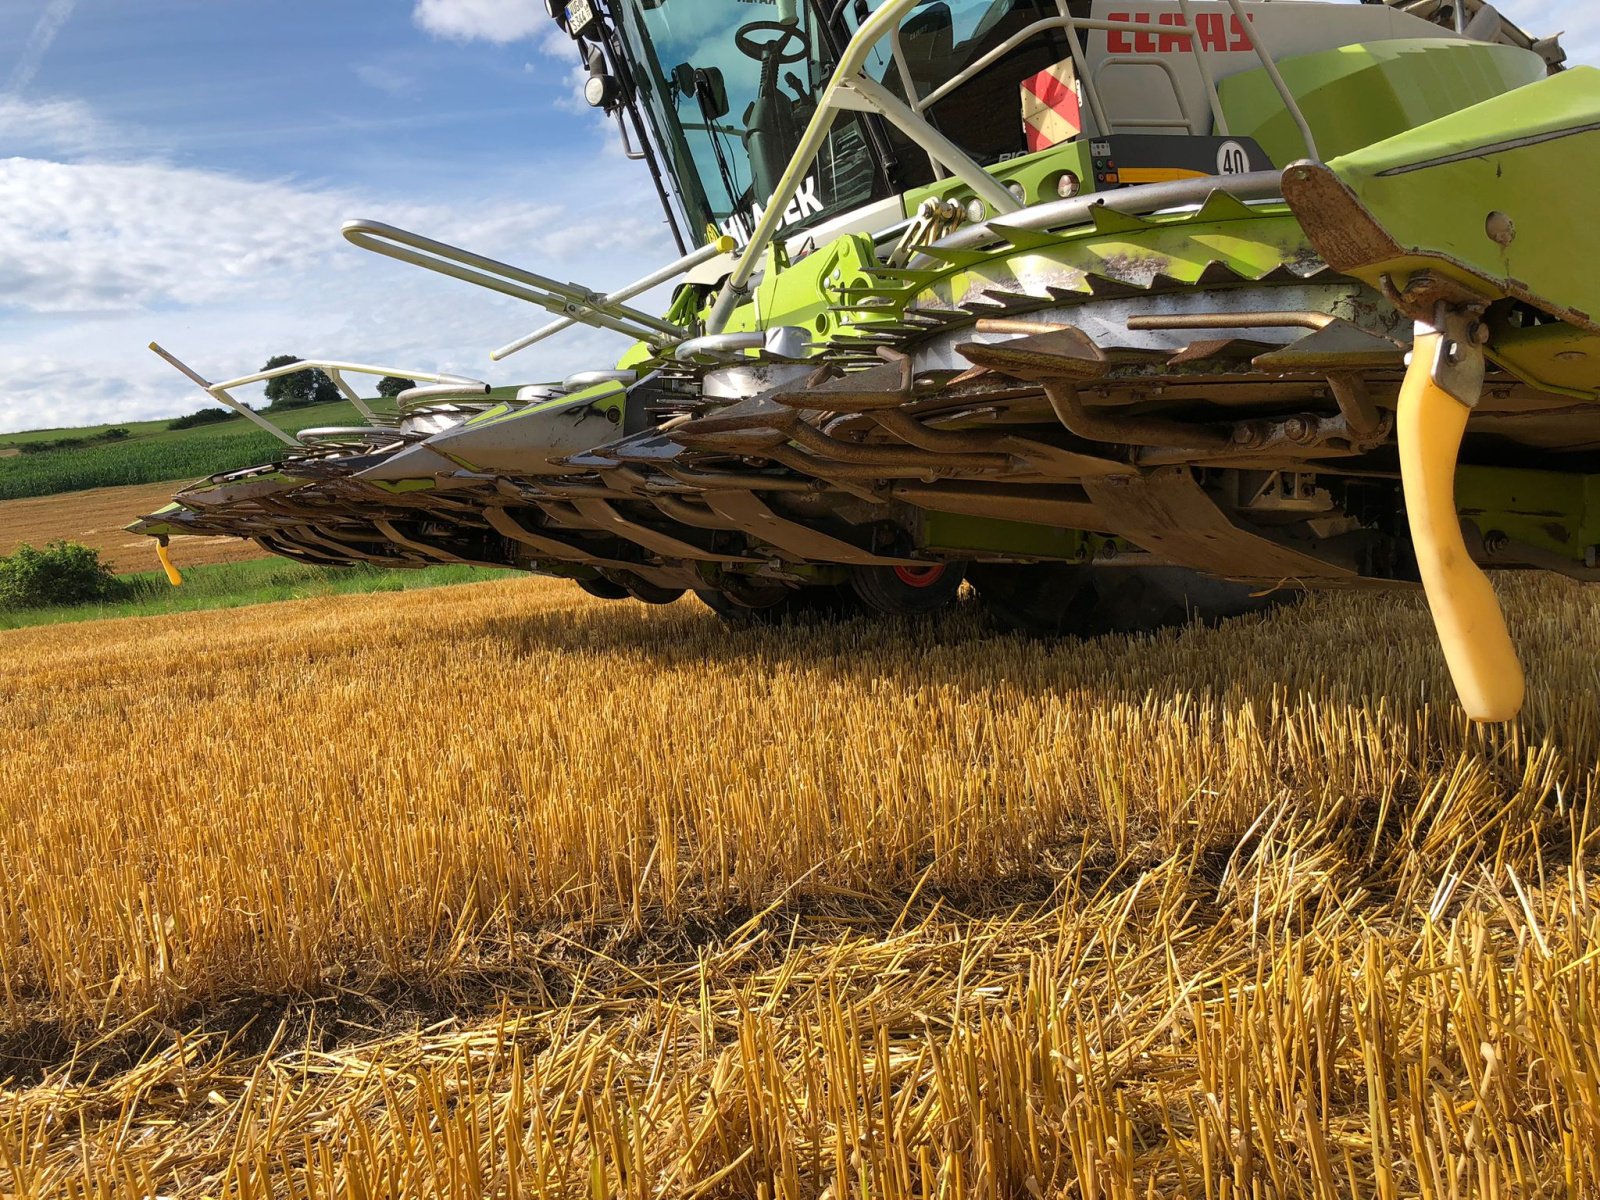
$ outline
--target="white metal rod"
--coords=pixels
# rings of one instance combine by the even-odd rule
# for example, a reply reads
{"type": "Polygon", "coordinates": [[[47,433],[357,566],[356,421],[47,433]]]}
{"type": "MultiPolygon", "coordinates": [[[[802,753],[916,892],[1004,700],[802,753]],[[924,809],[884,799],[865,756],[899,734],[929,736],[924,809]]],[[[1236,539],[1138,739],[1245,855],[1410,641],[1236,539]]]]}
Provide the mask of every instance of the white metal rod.
{"type": "Polygon", "coordinates": [[[376,414],[344,379],[341,370],[333,368],[326,371],[335,385],[346,398],[361,414],[368,422],[376,424],[377,420],[376,414]]]}
{"type": "Polygon", "coordinates": [[[1213,73],[1205,53],[1200,44],[1197,32],[1198,27],[1190,5],[1190,0],[1177,0],[1181,15],[1190,32],[1189,37],[1190,48],[1206,88],[1214,120],[1213,135],[1229,136],[1229,128],[1213,73]]]}
{"type": "Polygon", "coordinates": [[[1283,78],[1276,64],[1263,45],[1240,0],[1225,0],[1242,27],[1264,68],[1300,132],[1311,160],[1320,162],[1320,156],[1313,133],[1296,99],[1283,78]]]}
{"type": "MultiPolygon", "coordinates": [[[[903,30],[898,24],[889,35],[891,56],[901,81],[903,91],[915,112],[921,117],[932,103],[932,98],[921,98],[913,76],[906,61],[903,42],[903,30]]],[[[936,179],[948,178],[952,173],[948,167],[936,159],[932,159],[931,163],[936,179]]]]}
{"type": "MultiPolygon", "coordinates": [[[[405,249],[347,229],[344,236],[354,244],[372,252],[538,306],[550,312],[563,315],[578,307],[577,303],[561,296],[538,290],[483,272],[472,270],[445,259],[405,249]]],[[[587,322],[639,340],[660,340],[663,335],[657,331],[597,312],[592,312],[587,322]]]]}
{"type": "Polygon", "coordinates": [[[662,336],[680,340],[687,332],[650,314],[621,305],[600,307],[604,299],[576,284],[565,283],[432,239],[376,221],[351,221],[342,228],[345,239],[362,248],[516,298],[523,299],[561,315],[569,315],[637,338],[659,341],[662,336]]]}
{"type": "Polygon", "coordinates": [[[296,439],[279,428],[248,406],[232,398],[222,385],[213,385],[184,363],[168,352],[157,343],[151,342],[149,348],[220,403],[250,420],[287,445],[293,446],[298,444],[296,439]]]}
{"type": "Polygon", "coordinates": [[[1068,41],[1076,73],[1084,88],[1085,96],[1095,123],[1096,131],[1101,137],[1110,136],[1112,131],[1105,107],[1093,80],[1085,47],[1078,37],[1069,35],[1068,41]]]}
{"type": "Polygon", "coordinates": [[[458,383],[480,386],[483,381],[455,375],[424,372],[335,360],[305,359],[214,386],[231,389],[280,377],[313,368],[365,375],[420,379],[443,383],[458,383]]]}
{"type": "MultiPolygon", "coordinates": [[[[607,295],[601,303],[610,306],[620,305],[721,255],[731,253],[736,244],[731,238],[722,237],[616,292],[607,295]]],[[[566,316],[491,353],[491,360],[497,362],[580,323],[579,318],[566,316]]]]}
{"type": "Polygon", "coordinates": [[[889,0],[863,23],[844,50],[835,73],[819,99],[817,108],[741,257],[719,297],[708,322],[708,333],[722,333],[740,296],[745,294],[758,262],[782,226],[786,209],[794,198],[823,145],[840,109],[836,98],[845,82],[859,74],[873,46],[898,25],[901,18],[918,4],[920,0],[889,0]]]}
{"type": "Polygon", "coordinates": [[[458,383],[445,383],[432,386],[414,387],[401,392],[396,399],[401,405],[412,405],[420,401],[451,398],[479,397],[489,395],[491,390],[487,384],[474,382],[470,384],[458,383]]]}
{"type": "MultiPolygon", "coordinates": [[[[1000,213],[1015,212],[1023,206],[997,179],[969,157],[957,145],[880,84],[864,76],[859,76],[847,82],[844,90],[865,100],[873,111],[880,113],[930,155],[945,163],[955,176],[1000,213]]],[[[847,106],[847,101],[840,101],[841,106],[847,106]]]]}

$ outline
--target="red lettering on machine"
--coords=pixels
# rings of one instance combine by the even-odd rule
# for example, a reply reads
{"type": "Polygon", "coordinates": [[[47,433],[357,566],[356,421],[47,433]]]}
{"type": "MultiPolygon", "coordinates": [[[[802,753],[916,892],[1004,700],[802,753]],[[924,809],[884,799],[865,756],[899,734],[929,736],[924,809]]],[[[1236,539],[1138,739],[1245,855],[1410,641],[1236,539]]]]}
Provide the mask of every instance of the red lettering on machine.
{"type": "MultiPolygon", "coordinates": [[[[1158,39],[1156,31],[1136,28],[1140,26],[1182,27],[1185,23],[1180,12],[1109,12],[1106,17],[1107,21],[1128,24],[1131,32],[1107,31],[1107,52],[1112,55],[1146,54],[1189,52],[1191,36],[1188,32],[1161,32],[1158,39]]],[[[1249,33],[1238,17],[1213,12],[1196,15],[1195,28],[1202,51],[1227,53],[1253,51],[1254,47],[1249,33]]],[[[1255,14],[1247,14],[1252,23],[1255,14]]]]}

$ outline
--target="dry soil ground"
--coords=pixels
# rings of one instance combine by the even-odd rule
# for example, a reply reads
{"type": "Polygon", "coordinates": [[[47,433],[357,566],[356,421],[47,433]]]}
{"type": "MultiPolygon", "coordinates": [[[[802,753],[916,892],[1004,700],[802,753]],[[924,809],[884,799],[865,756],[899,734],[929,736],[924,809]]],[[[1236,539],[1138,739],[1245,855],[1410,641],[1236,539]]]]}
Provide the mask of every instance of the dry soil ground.
{"type": "MultiPolygon", "coordinates": [[[[80,542],[101,551],[102,560],[118,573],[158,571],[152,539],[127,533],[125,527],[136,518],[163,508],[181,484],[160,484],[98,489],[30,499],[0,501],[0,555],[8,554],[23,542],[41,546],[56,538],[80,542]]],[[[243,561],[266,557],[255,544],[235,539],[184,538],[173,541],[173,558],[183,567],[243,561]]]]}

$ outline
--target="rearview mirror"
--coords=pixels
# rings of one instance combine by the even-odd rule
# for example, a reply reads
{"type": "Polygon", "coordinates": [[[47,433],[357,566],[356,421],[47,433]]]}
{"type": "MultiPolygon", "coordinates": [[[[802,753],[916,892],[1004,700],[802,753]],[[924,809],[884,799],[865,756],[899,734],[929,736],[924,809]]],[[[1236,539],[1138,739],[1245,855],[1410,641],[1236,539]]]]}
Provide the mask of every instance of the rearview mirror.
{"type": "Polygon", "coordinates": [[[702,114],[707,121],[713,121],[727,115],[730,110],[730,103],[723,73],[719,68],[697,68],[687,62],[673,69],[673,79],[681,96],[698,100],[702,114]]]}

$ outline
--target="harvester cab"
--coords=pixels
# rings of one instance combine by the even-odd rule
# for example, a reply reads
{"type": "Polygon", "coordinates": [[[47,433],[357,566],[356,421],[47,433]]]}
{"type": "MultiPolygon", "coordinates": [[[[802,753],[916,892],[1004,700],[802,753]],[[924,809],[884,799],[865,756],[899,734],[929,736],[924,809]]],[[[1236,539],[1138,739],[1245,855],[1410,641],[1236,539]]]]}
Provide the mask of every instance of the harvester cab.
{"type": "Polygon", "coordinates": [[[1044,634],[1139,628],[1259,607],[1262,594],[1317,588],[1425,588],[1464,707],[1477,720],[1507,720],[1523,702],[1522,671],[1484,569],[1535,568],[1600,582],[1600,287],[1585,263],[1598,247],[1587,209],[1600,180],[1600,72],[1565,69],[1559,43],[1530,36],[1483,0],[1366,3],[1224,0],[574,0],[550,8],[587,66],[586,97],[619,121],[625,146],[651,179],[682,257],[606,294],[370,220],[345,227],[357,246],[537,305],[555,319],[491,354],[506,359],[583,322],[632,341],[618,361],[406,425],[388,442],[303,448],[262,476],[219,477],[187,491],[147,532],[239,533],[314,561],[502,563],[571,578],[596,596],[666,602],[692,590],[723,616],[751,622],[825,609],[916,614],[951,603],[965,580],[1001,625],[1044,634]],[[670,283],[672,301],[658,314],[641,298],[670,283]]]}

